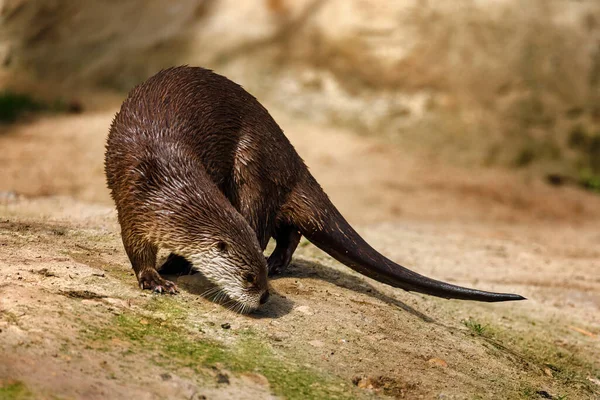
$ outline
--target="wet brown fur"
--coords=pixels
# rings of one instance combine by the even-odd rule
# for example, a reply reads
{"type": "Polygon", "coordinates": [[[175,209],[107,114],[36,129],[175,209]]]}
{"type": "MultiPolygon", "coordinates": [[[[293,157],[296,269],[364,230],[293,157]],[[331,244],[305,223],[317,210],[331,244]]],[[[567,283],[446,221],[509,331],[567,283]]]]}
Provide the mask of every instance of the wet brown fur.
{"type": "MultiPolygon", "coordinates": [[[[368,276],[393,286],[443,297],[488,301],[519,300],[518,295],[492,293],[468,289],[429,279],[392,262],[370,247],[349,225],[329,200],[282,131],[263,106],[241,86],[204,68],[177,67],[162,71],[131,91],[113,122],[108,139],[105,163],[108,184],[117,207],[124,245],[142,287],[167,289],[175,287],[161,279],[155,269],[157,247],[163,247],[193,263],[193,256],[216,247],[239,267],[238,274],[255,274],[256,291],[266,291],[266,266],[262,254],[271,236],[278,244],[268,260],[268,271],[274,274],[287,266],[302,235],[343,263],[368,276]]],[[[203,265],[196,265],[202,272],[203,265]]]]}

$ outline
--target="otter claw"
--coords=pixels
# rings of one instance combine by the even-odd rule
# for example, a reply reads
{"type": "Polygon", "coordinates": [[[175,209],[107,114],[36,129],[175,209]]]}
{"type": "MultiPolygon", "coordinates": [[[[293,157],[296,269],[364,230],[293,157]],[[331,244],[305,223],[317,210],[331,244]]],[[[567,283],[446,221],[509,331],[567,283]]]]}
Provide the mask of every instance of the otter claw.
{"type": "Polygon", "coordinates": [[[178,293],[179,292],[177,286],[173,283],[169,281],[165,281],[165,283],[161,285],[157,285],[152,287],[147,288],[150,289],[155,293],[161,294],[165,293],[171,294],[173,295],[178,293]]]}
{"type": "Polygon", "coordinates": [[[151,290],[152,292],[161,294],[164,293],[174,294],[178,293],[178,287],[172,282],[164,279],[155,271],[143,273],[139,281],[139,285],[142,290],[147,289],[151,290]]]}
{"type": "Polygon", "coordinates": [[[170,287],[167,283],[166,287],[161,286],[161,285],[154,287],[153,291],[156,293],[162,294],[163,293],[176,294],[179,292],[177,288],[174,284],[171,286],[170,287]]]}
{"type": "Polygon", "coordinates": [[[161,294],[166,293],[171,294],[173,295],[178,293],[179,292],[177,286],[173,283],[169,281],[164,281],[166,282],[162,285],[158,285],[152,288],[151,288],[155,294],[156,293],[161,294]]]}

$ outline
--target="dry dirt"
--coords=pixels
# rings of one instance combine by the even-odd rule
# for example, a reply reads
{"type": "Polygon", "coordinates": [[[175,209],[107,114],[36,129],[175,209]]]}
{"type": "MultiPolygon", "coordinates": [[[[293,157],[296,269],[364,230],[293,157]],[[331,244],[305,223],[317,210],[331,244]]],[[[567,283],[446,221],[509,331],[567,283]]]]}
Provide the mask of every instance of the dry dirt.
{"type": "Polygon", "coordinates": [[[172,297],[140,292],[121,245],[116,215],[105,187],[102,166],[104,141],[115,107],[92,109],[78,116],[48,116],[0,130],[0,398],[83,399],[373,398],[384,397],[436,399],[600,399],[600,197],[569,187],[553,188],[540,181],[505,171],[479,169],[465,170],[434,162],[377,141],[334,128],[301,122],[274,110],[273,114],[337,206],[373,246],[388,256],[421,273],[450,282],[489,290],[516,292],[530,299],[519,303],[487,304],[443,300],[393,289],[352,272],[306,242],[302,242],[289,271],[271,282],[276,295],[256,315],[240,316],[203,298],[197,276],[179,277],[180,294],[172,297]]]}

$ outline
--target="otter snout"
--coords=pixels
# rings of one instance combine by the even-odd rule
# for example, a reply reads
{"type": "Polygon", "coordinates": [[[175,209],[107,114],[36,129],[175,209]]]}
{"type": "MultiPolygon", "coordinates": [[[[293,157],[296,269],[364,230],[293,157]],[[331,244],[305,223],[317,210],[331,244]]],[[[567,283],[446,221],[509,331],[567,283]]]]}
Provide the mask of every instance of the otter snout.
{"type": "Polygon", "coordinates": [[[266,290],[262,295],[260,299],[260,303],[261,305],[266,303],[268,301],[270,294],[268,290],[266,290]]]}

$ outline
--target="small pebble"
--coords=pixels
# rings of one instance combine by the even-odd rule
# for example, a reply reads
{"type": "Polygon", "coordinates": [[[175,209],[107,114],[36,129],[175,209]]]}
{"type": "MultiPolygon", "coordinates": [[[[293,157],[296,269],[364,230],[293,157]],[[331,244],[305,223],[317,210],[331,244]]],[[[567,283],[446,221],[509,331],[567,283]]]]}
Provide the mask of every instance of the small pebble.
{"type": "Polygon", "coordinates": [[[444,368],[448,366],[447,362],[445,360],[438,358],[432,358],[428,360],[428,363],[432,365],[436,365],[444,368]]]}
{"type": "Polygon", "coordinates": [[[222,384],[229,384],[230,382],[228,375],[224,373],[218,373],[216,379],[217,379],[217,383],[222,384]]]}
{"type": "Polygon", "coordinates": [[[173,377],[168,373],[163,373],[161,374],[160,375],[161,379],[164,381],[170,380],[173,377]]]}
{"type": "Polygon", "coordinates": [[[231,327],[230,323],[226,322],[226,323],[221,324],[221,327],[224,329],[230,329],[231,327]]]}

